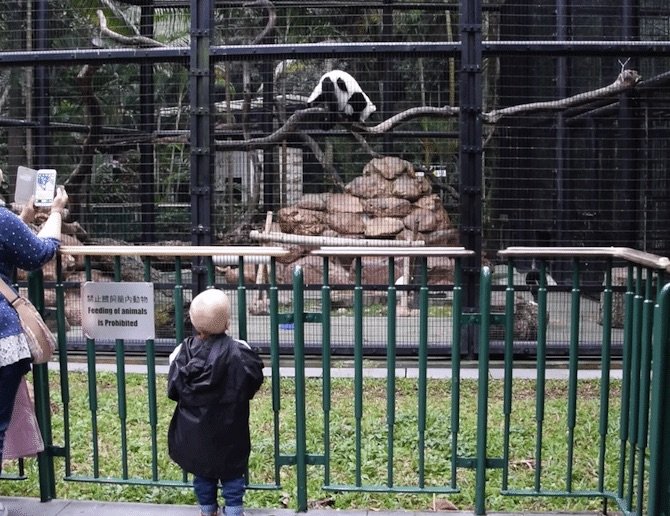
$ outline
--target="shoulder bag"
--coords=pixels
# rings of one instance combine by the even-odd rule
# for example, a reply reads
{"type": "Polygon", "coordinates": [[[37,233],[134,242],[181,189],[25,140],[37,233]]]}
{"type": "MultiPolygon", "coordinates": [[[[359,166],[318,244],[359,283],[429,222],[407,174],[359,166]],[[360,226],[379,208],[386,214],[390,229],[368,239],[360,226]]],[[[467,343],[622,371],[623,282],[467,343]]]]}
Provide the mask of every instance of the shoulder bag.
{"type": "Polygon", "coordinates": [[[6,298],[9,303],[16,311],[20,320],[23,331],[28,342],[32,358],[33,364],[41,364],[49,361],[54,353],[56,345],[56,340],[39,313],[35,307],[27,298],[16,293],[4,280],[0,279],[0,292],[6,298]]]}
{"type": "Polygon", "coordinates": [[[36,416],[35,411],[34,402],[30,394],[28,384],[25,376],[23,376],[17,392],[10,422],[5,435],[3,455],[3,459],[16,459],[26,457],[33,457],[44,450],[44,444],[36,416]]]}

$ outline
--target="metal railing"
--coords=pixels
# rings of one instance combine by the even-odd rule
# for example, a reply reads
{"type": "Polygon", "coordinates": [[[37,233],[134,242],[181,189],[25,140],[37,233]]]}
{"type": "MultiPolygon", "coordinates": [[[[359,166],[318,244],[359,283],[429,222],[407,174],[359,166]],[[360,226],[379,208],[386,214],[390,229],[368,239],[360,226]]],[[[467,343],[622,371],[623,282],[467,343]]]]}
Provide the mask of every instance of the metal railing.
{"type": "MultiPolygon", "coordinates": [[[[513,490],[508,484],[509,464],[505,460],[502,493],[517,496],[601,497],[613,500],[624,514],[661,514],[656,510],[658,493],[650,492],[658,488],[656,471],[650,470],[648,453],[649,421],[659,416],[649,409],[652,390],[652,350],[661,357],[667,345],[667,330],[668,318],[658,317],[658,308],[654,314],[654,302],[660,295],[670,263],[667,258],[625,248],[538,248],[512,247],[498,253],[508,260],[509,273],[505,316],[509,326],[512,317],[513,297],[512,273],[515,257],[539,259],[538,318],[536,408],[535,434],[536,444],[534,455],[535,471],[533,487],[513,490]],[[567,437],[565,479],[562,489],[543,483],[543,432],[546,428],[545,413],[546,381],[546,320],[548,297],[546,278],[549,259],[563,257],[570,258],[573,278],[570,296],[570,346],[568,366],[565,431],[567,437]],[[606,261],[602,299],[602,336],[601,340],[598,429],[596,454],[592,457],[596,482],[592,489],[580,489],[575,486],[573,468],[576,452],[575,436],[579,400],[578,385],[580,330],[580,272],[584,261],[596,258],[606,261]],[[623,296],[624,313],[623,322],[624,339],[620,394],[614,397],[610,379],[612,368],[611,346],[613,291],[612,274],[616,259],[626,266],[626,290],[623,296]],[[618,447],[615,474],[606,473],[608,445],[618,447]],[[618,423],[613,431],[610,410],[617,399],[619,404],[618,423]],[[649,498],[648,511],[644,511],[647,494],[649,498]],[[653,326],[657,326],[656,333],[652,335],[653,326]],[[647,493],[647,481],[652,485],[647,493]]],[[[505,375],[505,456],[509,456],[509,434],[513,417],[511,375],[505,375]]],[[[509,372],[513,364],[511,336],[507,330],[505,366],[509,372]]],[[[655,374],[654,379],[656,398],[660,393],[658,385],[663,375],[655,374]]]]}
{"type": "MultiPolygon", "coordinates": [[[[85,338],[84,372],[88,421],[71,421],[73,400],[70,370],[75,360],[67,345],[79,330],[67,325],[65,300],[77,287],[64,277],[63,257],[83,257],[83,281],[100,280],[94,272],[102,259],[109,274],[103,281],[125,281],[141,264],[139,280],[160,284],[152,264],[160,262],[174,283],[166,286],[174,324],[174,345],[190,330],[183,323],[191,289],[185,274],[189,267],[205,267],[209,284],[231,292],[237,312],[235,333],[247,340],[257,326],[267,326],[269,391],[272,409],[268,450],[273,457],[269,475],[249,468],[250,489],[281,489],[281,468],[294,467],[297,485],[296,508],[308,510],[310,465],[323,467],[322,491],[334,492],[404,493],[454,495],[462,493],[465,479],[474,486],[473,509],[483,515],[490,504],[486,492],[495,486],[504,495],[520,497],[593,498],[612,502],[625,514],[668,514],[666,491],[670,478],[662,466],[670,453],[668,442],[667,352],[670,305],[666,276],[670,260],[624,248],[510,248],[498,253],[508,263],[502,313],[491,301],[495,288],[489,267],[481,269],[478,313],[463,313],[461,285],[462,263],[472,252],[462,248],[319,248],[310,253],[320,264],[320,277],[306,281],[304,268],[293,269],[289,284],[279,282],[278,260],[288,252],[279,247],[82,247],[62,247],[53,282],[47,278],[42,285],[55,293],[57,311],[59,400],[50,402],[47,365],[34,367],[36,405],[47,448],[38,459],[42,500],[56,498],[56,477],[73,481],[172,488],[191,486],[187,475],[165,466],[166,450],[159,423],[168,416],[157,387],[162,375],[153,340],[144,342],[141,388],[126,376],[131,365],[124,340],[116,338],[113,348],[115,396],[107,378],[100,385],[100,350],[94,339],[85,338]],[[553,261],[568,258],[572,271],[569,318],[565,323],[570,345],[563,377],[556,381],[547,356],[547,330],[554,294],[546,283],[553,261]],[[519,321],[519,285],[515,285],[515,259],[536,259],[539,273],[535,292],[536,358],[532,370],[522,369],[532,386],[517,380],[520,369],[514,343],[519,321]],[[605,263],[602,289],[600,354],[597,361],[589,357],[591,380],[584,383],[580,342],[583,319],[581,278],[584,262],[596,259],[605,263]],[[372,330],[384,344],[384,367],[375,369],[374,376],[382,383],[386,409],[382,420],[369,420],[365,385],[368,379],[366,343],[372,330]],[[410,338],[417,353],[413,367],[416,410],[412,417],[398,415],[398,351],[400,338],[410,338]],[[350,412],[344,416],[333,400],[336,338],[349,338],[353,347],[350,412]],[[619,365],[611,354],[612,314],[619,295],[623,304],[623,354],[619,365]],[[451,259],[453,274],[450,285],[438,287],[431,282],[429,259],[451,259]],[[478,331],[477,364],[465,364],[460,342],[465,327],[478,331]],[[150,443],[150,463],[139,468],[131,459],[132,437],[140,432],[150,443]],[[261,261],[257,257],[269,257],[267,282],[258,284],[245,280],[244,265],[261,261]],[[412,435],[414,482],[396,472],[404,460],[398,439],[406,439],[412,435]],[[310,375],[315,375],[321,385],[320,415],[307,410],[310,375]],[[463,383],[469,375],[476,379],[476,410],[463,410],[463,383]],[[147,414],[146,422],[128,421],[128,402],[139,392],[147,414]],[[490,348],[490,327],[502,325],[504,345],[500,363],[490,348]],[[333,264],[348,263],[351,284],[333,282],[333,264]],[[236,284],[225,280],[217,263],[228,263],[237,257],[236,284]],[[279,353],[284,341],[291,341],[292,369],[287,377],[279,353]],[[249,314],[249,296],[257,297],[266,294],[264,315],[249,314]],[[316,339],[322,348],[316,363],[306,361],[305,344],[316,339]],[[431,346],[441,346],[447,361],[436,370],[430,359],[431,346]],[[367,445],[381,437],[385,440],[383,456],[371,459],[367,445]],[[381,265],[387,280],[371,285],[366,272],[381,265]],[[332,429],[342,417],[351,418],[351,436],[332,429]],[[625,291],[614,289],[612,271],[625,271],[625,291]],[[103,448],[118,458],[113,470],[100,462],[103,448]],[[337,459],[346,443],[348,471],[341,471],[337,459]],[[448,395],[435,399],[431,392],[435,384],[446,388],[448,395]],[[519,407],[534,414],[532,422],[516,414],[519,407]],[[414,282],[397,281],[408,270],[413,270],[414,282]],[[54,458],[63,457],[63,473],[56,473],[54,458]],[[584,464],[590,464],[593,478],[582,478],[584,464]],[[88,440],[86,457],[72,458],[88,440]],[[318,439],[307,427],[319,419],[318,439]],[[345,309],[334,309],[344,296],[349,302],[345,309]],[[109,410],[115,414],[114,431],[110,430],[109,410]],[[286,399],[286,383],[293,389],[293,399],[286,399]],[[430,342],[434,333],[441,333],[441,343],[430,342]],[[409,307],[402,302],[411,295],[416,301],[409,307]],[[519,463],[528,464],[528,472],[519,472],[519,463]],[[475,432],[463,432],[465,421],[475,432]],[[53,427],[60,429],[54,444],[53,427]],[[286,431],[287,418],[295,423],[286,431]]],[[[43,293],[33,285],[30,296],[43,300],[43,293]]]]}

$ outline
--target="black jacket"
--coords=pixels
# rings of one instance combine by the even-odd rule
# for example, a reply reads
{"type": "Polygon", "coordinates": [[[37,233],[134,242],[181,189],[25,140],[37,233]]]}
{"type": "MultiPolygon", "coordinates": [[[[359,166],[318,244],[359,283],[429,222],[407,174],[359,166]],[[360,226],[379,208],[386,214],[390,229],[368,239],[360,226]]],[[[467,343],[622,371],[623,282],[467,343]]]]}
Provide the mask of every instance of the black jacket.
{"type": "Polygon", "coordinates": [[[168,433],[169,456],[187,472],[203,477],[227,480],[242,475],[246,472],[250,450],[249,415],[249,402],[261,386],[263,379],[263,364],[257,353],[242,342],[223,334],[203,340],[193,336],[182,343],[181,349],[169,368],[168,383],[168,397],[177,402],[168,433]]]}

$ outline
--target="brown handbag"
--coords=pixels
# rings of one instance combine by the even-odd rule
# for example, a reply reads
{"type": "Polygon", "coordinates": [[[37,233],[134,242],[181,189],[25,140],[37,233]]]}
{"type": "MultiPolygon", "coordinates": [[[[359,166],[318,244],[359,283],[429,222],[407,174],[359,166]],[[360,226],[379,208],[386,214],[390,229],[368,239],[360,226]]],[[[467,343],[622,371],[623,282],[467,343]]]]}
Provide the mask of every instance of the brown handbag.
{"type": "Polygon", "coordinates": [[[5,281],[0,279],[0,292],[6,298],[9,303],[16,311],[20,320],[22,328],[29,346],[32,358],[33,364],[41,364],[49,361],[53,355],[56,347],[56,340],[39,313],[35,307],[27,298],[16,293],[5,281]]]}

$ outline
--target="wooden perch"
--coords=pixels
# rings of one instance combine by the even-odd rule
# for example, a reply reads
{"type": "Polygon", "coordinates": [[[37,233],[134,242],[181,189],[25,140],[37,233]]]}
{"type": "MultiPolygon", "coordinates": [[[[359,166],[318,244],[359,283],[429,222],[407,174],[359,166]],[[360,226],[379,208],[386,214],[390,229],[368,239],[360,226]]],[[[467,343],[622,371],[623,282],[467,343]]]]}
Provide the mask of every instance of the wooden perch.
{"type": "Polygon", "coordinates": [[[549,111],[562,110],[584,104],[599,98],[603,98],[612,96],[634,87],[641,79],[636,70],[623,70],[613,83],[605,87],[595,90],[578,94],[564,99],[552,101],[538,102],[519,105],[492,111],[482,114],[482,117],[485,122],[494,123],[498,121],[503,117],[519,114],[523,114],[540,111],[549,111]]]}
{"type": "MultiPolygon", "coordinates": [[[[250,308],[250,313],[254,315],[269,314],[269,301],[267,297],[267,293],[264,289],[259,289],[255,300],[250,308]]],[[[257,268],[256,285],[260,285],[264,282],[267,271],[267,276],[269,279],[269,266],[267,266],[263,263],[260,263],[257,268]]],[[[273,213],[272,211],[267,211],[263,234],[269,233],[272,225],[273,213]]]]}
{"type": "Polygon", "coordinates": [[[294,132],[298,131],[297,127],[301,121],[311,114],[320,113],[325,113],[325,109],[320,107],[313,107],[295,111],[279,129],[267,136],[258,138],[253,138],[245,141],[217,140],[216,145],[217,149],[238,148],[246,146],[262,146],[277,143],[285,139],[294,132]]]}
{"type": "MultiPolygon", "coordinates": [[[[601,98],[611,97],[636,86],[640,80],[639,74],[634,70],[624,70],[613,83],[605,87],[582,93],[560,100],[529,103],[491,111],[481,115],[484,122],[494,124],[504,117],[542,111],[553,111],[562,110],[585,104],[601,98]]],[[[460,108],[451,106],[437,107],[424,106],[412,108],[397,114],[375,126],[366,126],[359,124],[349,124],[352,133],[367,134],[382,134],[388,132],[397,126],[410,120],[423,117],[452,117],[460,115],[460,108]]],[[[322,107],[313,107],[295,111],[293,115],[287,119],[284,125],[268,136],[240,141],[216,141],[217,148],[238,148],[246,146],[261,146],[280,142],[293,132],[300,132],[299,123],[309,115],[326,112],[322,107]]]]}
{"type": "Polygon", "coordinates": [[[361,239],[342,237],[334,237],[312,236],[274,232],[262,233],[256,230],[251,230],[250,235],[251,239],[263,242],[273,242],[314,247],[329,246],[347,246],[370,247],[420,247],[425,245],[425,242],[421,240],[414,241],[396,240],[372,239],[361,239]]]}
{"type": "Polygon", "coordinates": [[[411,108],[403,112],[397,114],[375,126],[370,127],[357,124],[354,125],[355,129],[365,133],[378,134],[385,133],[402,123],[415,118],[426,117],[438,117],[442,118],[449,117],[458,116],[460,112],[460,108],[451,106],[437,107],[424,106],[424,107],[411,108]]]}
{"type": "MultiPolygon", "coordinates": [[[[640,77],[636,70],[623,70],[612,84],[602,88],[582,93],[563,99],[529,103],[497,109],[481,114],[482,122],[493,125],[505,117],[543,111],[556,111],[587,104],[595,100],[614,96],[633,88],[640,82],[640,77]]],[[[360,124],[344,124],[373,157],[377,154],[369,147],[363,144],[364,140],[361,135],[387,133],[399,125],[413,119],[427,117],[445,118],[459,116],[461,108],[449,106],[437,107],[423,106],[408,109],[389,118],[374,126],[367,126],[360,124]]],[[[243,131],[243,140],[216,140],[216,149],[250,149],[278,143],[295,133],[304,134],[298,124],[309,115],[324,113],[324,109],[318,106],[295,111],[279,129],[266,136],[258,138],[249,138],[247,130],[243,131]]],[[[109,29],[103,11],[97,10],[101,34],[124,45],[160,47],[165,45],[155,40],[139,35],[130,37],[119,34],[109,29]]],[[[252,0],[243,4],[246,8],[264,8],[267,12],[267,24],[251,44],[261,43],[275,28],[277,18],[276,9],[271,0],[252,0]]],[[[182,143],[188,143],[188,136],[160,138],[161,141],[170,141],[182,143]]],[[[333,169],[329,171],[334,178],[338,177],[337,171],[333,169]]],[[[307,141],[312,148],[314,142],[307,141]]]]}

